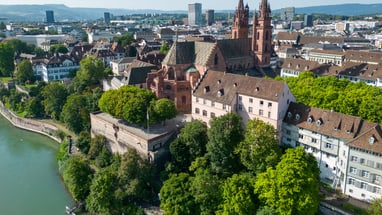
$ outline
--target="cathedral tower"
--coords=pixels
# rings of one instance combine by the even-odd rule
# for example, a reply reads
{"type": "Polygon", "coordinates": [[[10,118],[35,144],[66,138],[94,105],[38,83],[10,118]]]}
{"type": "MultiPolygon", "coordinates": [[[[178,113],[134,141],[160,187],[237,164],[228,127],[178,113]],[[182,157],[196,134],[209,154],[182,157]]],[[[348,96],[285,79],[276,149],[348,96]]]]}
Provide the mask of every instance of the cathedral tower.
{"type": "Polygon", "coordinates": [[[262,1],[259,7],[259,11],[254,13],[253,20],[252,44],[252,51],[254,55],[254,59],[255,65],[262,67],[270,65],[270,61],[272,52],[272,41],[271,37],[272,37],[271,14],[270,4],[266,0],[262,0],[262,1]]]}
{"type": "Polygon", "coordinates": [[[237,8],[235,12],[232,29],[232,39],[241,39],[248,38],[248,32],[249,28],[248,26],[249,12],[249,8],[247,4],[244,8],[244,5],[243,0],[239,0],[239,3],[237,8]]]}

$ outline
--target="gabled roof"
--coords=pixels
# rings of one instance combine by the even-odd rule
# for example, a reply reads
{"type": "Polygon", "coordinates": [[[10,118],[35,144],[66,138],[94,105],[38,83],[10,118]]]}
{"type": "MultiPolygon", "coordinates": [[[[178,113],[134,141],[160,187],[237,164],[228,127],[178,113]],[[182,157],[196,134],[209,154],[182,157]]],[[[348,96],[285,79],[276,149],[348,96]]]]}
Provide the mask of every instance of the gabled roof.
{"type": "Polygon", "coordinates": [[[122,80],[123,83],[133,85],[137,84],[141,84],[146,83],[147,74],[151,72],[151,70],[156,69],[158,68],[155,65],[141,61],[137,60],[134,60],[127,70],[125,75],[123,79],[122,80]]]}
{"type": "Polygon", "coordinates": [[[273,80],[235,74],[210,70],[209,70],[203,79],[200,84],[194,92],[193,95],[200,98],[204,98],[209,100],[218,102],[224,104],[231,104],[237,93],[253,97],[260,98],[272,101],[278,101],[283,94],[283,89],[287,86],[285,82],[273,80]]]}
{"type": "Polygon", "coordinates": [[[350,50],[346,52],[345,59],[348,61],[354,61],[371,62],[378,63],[382,62],[382,52],[372,52],[358,51],[350,50]]]}
{"type": "Polygon", "coordinates": [[[302,34],[300,43],[302,44],[317,43],[322,43],[326,42],[338,44],[343,44],[344,42],[344,37],[333,37],[309,36],[303,35],[302,34]]]}
{"type": "Polygon", "coordinates": [[[356,148],[366,150],[368,151],[382,154],[382,133],[381,126],[378,124],[372,123],[372,128],[358,136],[357,138],[349,142],[348,145],[356,148]]]}
{"type": "Polygon", "coordinates": [[[285,123],[290,124],[312,131],[325,135],[349,141],[357,137],[361,134],[375,126],[375,123],[369,123],[364,121],[359,117],[344,114],[328,110],[321,109],[307,106],[302,104],[291,102],[284,120],[285,123]]]}
{"type": "Polygon", "coordinates": [[[203,66],[207,65],[207,64],[211,57],[215,57],[211,55],[216,48],[216,43],[206,42],[195,42],[195,52],[196,56],[195,63],[197,65],[203,65],[203,66]]]}
{"type": "Polygon", "coordinates": [[[302,35],[301,34],[300,32],[291,32],[287,31],[289,32],[278,32],[278,33],[275,38],[275,40],[286,40],[297,41],[298,37],[302,35]]]}
{"type": "Polygon", "coordinates": [[[195,46],[193,41],[190,42],[175,42],[170,49],[163,61],[162,64],[167,65],[191,64],[195,62],[195,46]]]}

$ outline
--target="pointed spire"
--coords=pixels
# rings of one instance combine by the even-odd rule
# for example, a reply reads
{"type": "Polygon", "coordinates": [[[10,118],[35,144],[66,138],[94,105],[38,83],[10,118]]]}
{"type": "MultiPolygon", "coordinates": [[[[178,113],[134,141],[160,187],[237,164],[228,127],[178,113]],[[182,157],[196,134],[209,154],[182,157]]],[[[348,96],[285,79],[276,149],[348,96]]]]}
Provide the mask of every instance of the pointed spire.
{"type": "Polygon", "coordinates": [[[239,11],[241,9],[244,9],[244,5],[243,0],[239,0],[238,7],[239,11]]]}

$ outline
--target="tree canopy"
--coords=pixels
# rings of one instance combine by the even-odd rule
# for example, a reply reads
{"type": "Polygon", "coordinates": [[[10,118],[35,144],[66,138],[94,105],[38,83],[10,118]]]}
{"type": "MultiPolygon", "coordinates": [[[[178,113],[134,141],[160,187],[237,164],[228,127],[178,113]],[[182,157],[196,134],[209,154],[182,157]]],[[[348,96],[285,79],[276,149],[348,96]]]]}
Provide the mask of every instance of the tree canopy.
{"type": "Polygon", "coordinates": [[[35,80],[35,75],[32,66],[31,62],[28,60],[22,60],[18,66],[17,67],[16,77],[19,82],[23,84],[28,81],[32,84],[35,80]]]}
{"type": "Polygon", "coordinates": [[[269,167],[275,167],[279,161],[281,156],[281,152],[278,141],[277,137],[277,133],[273,126],[262,121],[258,119],[253,119],[247,122],[244,141],[242,141],[236,151],[240,154],[241,161],[245,167],[253,173],[256,174],[263,172],[269,167]]]}
{"type": "Polygon", "coordinates": [[[94,56],[91,55],[81,60],[80,64],[80,68],[77,72],[76,77],[77,77],[79,82],[84,85],[87,86],[98,85],[104,76],[104,69],[105,69],[102,61],[94,56]]]}
{"type": "Polygon", "coordinates": [[[51,82],[46,86],[42,89],[43,101],[43,103],[46,114],[51,115],[53,119],[59,120],[60,115],[63,107],[66,102],[66,99],[68,95],[67,91],[64,85],[58,82],[51,82]]]}
{"type": "Polygon", "coordinates": [[[64,105],[61,113],[61,117],[62,121],[66,124],[68,128],[78,134],[79,133],[85,129],[89,129],[90,127],[90,113],[87,107],[87,100],[86,96],[77,94],[73,94],[69,96],[68,95],[65,105],[64,105]]]}
{"type": "Polygon", "coordinates": [[[258,175],[255,186],[255,191],[259,196],[259,198],[265,205],[270,207],[281,215],[313,215],[317,212],[319,204],[319,175],[320,171],[316,159],[310,154],[306,153],[302,147],[299,147],[291,149],[287,149],[281,160],[277,165],[275,169],[269,167],[267,171],[258,175]]]}
{"type": "Polygon", "coordinates": [[[298,78],[286,78],[285,80],[290,88],[298,103],[329,110],[333,110],[338,112],[355,116],[359,116],[364,119],[373,122],[382,123],[382,89],[374,86],[370,86],[363,82],[353,83],[346,79],[341,79],[339,80],[335,77],[331,76],[327,76],[315,78],[313,73],[309,72],[301,73],[298,78]]]}
{"type": "Polygon", "coordinates": [[[14,67],[14,52],[15,52],[13,48],[9,43],[5,42],[1,43],[0,44],[0,72],[2,76],[9,76],[13,73],[14,67]]]}
{"type": "Polygon", "coordinates": [[[241,118],[238,114],[234,113],[229,113],[219,117],[213,118],[210,122],[210,128],[208,131],[208,142],[206,146],[207,152],[206,157],[210,162],[212,171],[217,174],[229,176],[233,173],[240,171],[241,167],[238,156],[235,152],[235,150],[239,144],[243,139],[243,133],[242,122],[241,118]]]}

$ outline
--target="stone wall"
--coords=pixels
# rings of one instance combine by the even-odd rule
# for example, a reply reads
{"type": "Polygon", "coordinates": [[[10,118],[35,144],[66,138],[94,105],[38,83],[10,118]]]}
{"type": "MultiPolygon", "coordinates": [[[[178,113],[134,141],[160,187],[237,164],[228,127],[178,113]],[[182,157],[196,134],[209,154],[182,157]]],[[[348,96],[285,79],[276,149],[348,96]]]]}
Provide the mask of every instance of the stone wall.
{"type": "Polygon", "coordinates": [[[13,112],[7,109],[1,101],[0,103],[0,114],[1,114],[16,127],[30,131],[42,134],[49,137],[54,140],[60,143],[62,141],[61,139],[54,136],[53,135],[58,129],[57,127],[51,124],[42,122],[40,121],[16,116],[13,112]]]}

